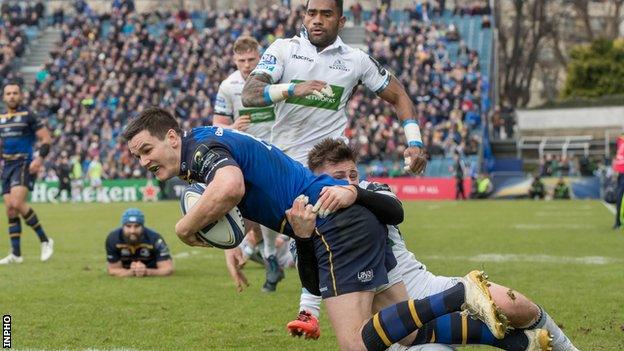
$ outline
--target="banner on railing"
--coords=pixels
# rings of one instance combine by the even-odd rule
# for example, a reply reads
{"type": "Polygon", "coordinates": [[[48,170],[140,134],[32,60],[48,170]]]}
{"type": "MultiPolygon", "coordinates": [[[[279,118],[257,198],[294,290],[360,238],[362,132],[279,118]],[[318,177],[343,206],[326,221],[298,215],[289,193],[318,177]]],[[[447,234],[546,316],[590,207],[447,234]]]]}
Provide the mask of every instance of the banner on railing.
{"type": "MultiPolygon", "coordinates": [[[[406,177],[404,178],[369,178],[366,180],[387,184],[391,187],[394,193],[402,200],[436,200],[455,199],[456,181],[454,178],[413,178],[406,177]]],[[[469,197],[471,186],[471,179],[464,179],[464,193],[466,197],[469,197]]]]}
{"type": "Polygon", "coordinates": [[[70,201],[83,202],[100,202],[104,203],[117,202],[148,201],[156,201],[162,197],[161,190],[157,181],[149,179],[129,179],[125,180],[104,180],[101,187],[91,187],[88,183],[83,186],[79,186],[73,185],[71,193],[63,192],[59,195],[58,181],[44,181],[36,183],[33,190],[30,194],[30,201],[35,203],[48,202],[70,201]]]}

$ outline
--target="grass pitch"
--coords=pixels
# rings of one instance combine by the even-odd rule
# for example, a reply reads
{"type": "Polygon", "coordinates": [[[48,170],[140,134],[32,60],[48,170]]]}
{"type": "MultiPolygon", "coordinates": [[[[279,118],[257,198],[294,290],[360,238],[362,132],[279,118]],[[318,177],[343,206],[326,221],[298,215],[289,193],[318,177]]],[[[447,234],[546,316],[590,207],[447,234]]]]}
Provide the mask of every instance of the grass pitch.
{"type": "MultiPolygon", "coordinates": [[[[299,286],[296,271],[290,270],[275,294],[260,293],[264,275],[263,267],[250,262],[245,270],[252,286],[242,293],[236,293],[225,268],[222,250],[189,248],[177,240],[172,228],[180,214],[177,201],[134,205],[145,210],[147,225],[162,234],[173,252],[176,273],[169,278],[114,278],[106,276],[104,242],[109,231],[119,225],[120,214],[131,204],[43,204],[34,206],[45,229],[55,241],[55,254],[49,262],[39,263],[39,246],[35,234],[23,223],[22,250],[26,260],[20,265],[0,266],[0,314],[12,314],[12,342],[15,349],[108,349],[165,350],[335,350],[338,346],[325,314],[321,319],[322,337],[317,342],[294,339],[286,334],[285,324],[295,316],[298,308],[299,286]]],[[[410,248],[435,274],[462,275],[474,268],[485,269],[492,280],[522,292],[546,308],[581,350],[624,350],[624,232],[610,230],[613,215],[598,201],[549,202],[515,201],[478,202],[405,202],[407,220],[401,227],[410,248]]],[[[6,234],[0,238],[0,253],[9,252],[9,240],[6,234]]]]}

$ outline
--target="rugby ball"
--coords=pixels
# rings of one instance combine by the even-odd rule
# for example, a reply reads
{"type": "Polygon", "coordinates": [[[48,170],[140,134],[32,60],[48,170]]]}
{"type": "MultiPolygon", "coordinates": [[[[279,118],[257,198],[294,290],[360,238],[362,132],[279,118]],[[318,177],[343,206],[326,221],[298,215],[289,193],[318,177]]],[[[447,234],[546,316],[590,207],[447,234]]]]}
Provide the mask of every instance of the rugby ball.
{"type": "MultiPolygon", "coordinates": [[[[244,221],[240,210],[236,206],[223,217],[202,229],[196,234],[199,239],[212,246],[223,249],[229,249],[237,247],[243,240],[245,233],[244,221]]],[[[206,184],[195,183],[185,188],[181,196],[181,210],[184,215],[195,205],[206,188],[206,184]]]]}

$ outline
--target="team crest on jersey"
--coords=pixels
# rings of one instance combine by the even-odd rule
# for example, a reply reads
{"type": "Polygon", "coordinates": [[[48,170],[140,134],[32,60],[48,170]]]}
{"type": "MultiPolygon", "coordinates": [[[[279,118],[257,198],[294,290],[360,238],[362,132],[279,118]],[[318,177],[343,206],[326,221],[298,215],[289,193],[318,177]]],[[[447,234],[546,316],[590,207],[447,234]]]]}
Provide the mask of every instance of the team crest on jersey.
{"type": "Polygon", "coordinates": [[[333,64],[328,67],[331,69],[339,70],[347,72],[351,70],[346,66],[345,62],[339,59],[336,59],[333,63],[333,64]]]}
{"type": "Polygon", "coordinates": [[[274,65],[277,63],[277,59],[274,55],[268,54],[264,54],[261,58],[259,62],[259,64],[274,65]]]}
{"type": "Polygon", "coordinates": [[[129,249],[125,248],[123,248],[120,253],[122,257],[123,256],[130,256],[131,254],[129,249]]]}
{"type": "Polygon", "coordinates": [[[148,249],[146,248],[141,248],[139,253],[141,257],[149,257],[150,255],[150,253],[148,249]]]}

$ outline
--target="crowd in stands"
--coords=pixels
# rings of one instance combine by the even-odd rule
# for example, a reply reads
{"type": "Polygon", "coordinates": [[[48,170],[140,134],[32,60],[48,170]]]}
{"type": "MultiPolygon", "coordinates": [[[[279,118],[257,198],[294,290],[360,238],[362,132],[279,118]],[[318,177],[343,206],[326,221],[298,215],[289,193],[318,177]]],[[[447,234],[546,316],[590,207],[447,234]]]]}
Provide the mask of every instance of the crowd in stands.
{"type": "Polygon", "coordinates": [[[173,110],[182,122],[184,129],[211,123],[212,105],[220,83],[234,69],[231,55],[233,42],[240,34],[252,34],[266,47],[276,37],[293,36],[302,15],[280,8],[264,9],[253,15],[249,9],[234,10],[224,13],[209,12],[202,20],[201,28],[197,28],[195,19],[188,12],[138,14],[121,5],[108,14],[98,17],[86,8],[77,15],[69,18],[62,25],[62,46],[58,48],[38,74],[28,105],[39,113],[42,118],[46,118],[56,140],[45,175],[49,179],[54,179],[55,160],[60,160],[57,154],[79,155],[83,170],[87,169],[90,161],[100,154],[104,179],[143,177],[144,173],[118,138],[127,120],[151,105],[158,105],[173,110]]]}
{"type": "MultiPolygon", "coordinates": [[[[415,104],[423,138],[428,154],[433,157],[451,157],[456,151],[463,155],[477,154],[480,142],[482,83],[477,52],[460,43],[456,61],[452,61],[446,43],[460,39],[446,25],[428,24],[415,18],[408,23],[398,25],[389,21],[385,13],[377,11],[367,25],[367,42],[371,56],[378,60],[381,65],[390,69],[405,87],[415,104]]],[[[401,168],[399,162],[404,149],[403,135],[396,116],[390,107],[363,89],[358,89],[348,107],[349,127],[347,134],[365,162],[377,159],[394,161],[390,169],[371,170],[391,175],[401,168]]]]}
{"type": "MultiPolygon", "coordinates": [[[[212,106],[219,84],[234,68],[231,55],[233,41],[242,34],[253,35],[266,48],[275,38],[296,36],[301,24],[301,7],[294,11],[279,7],[265,8],[253,13],[247,8],[218,12],[189,13],[183,10],[175,13],[155,12],[144,14],[135,13],[132,1],[114,1],[112,12],[99,15],[94,13],[85,2],[75,2],[75,15],[69,16],[59,11],[53,11],[54,20],[63,33],[61,43],[37,74],[34,89],[27,94],[27,105],[45,118],[55,138],[55,146],[42,174],[48,180],[56,180],[57,162],[65,157],[81,164],[86,173],[89,163],[99,155],[104,179],[142,177],[147,176],[131,156],[124,143],[118,141],[125,122],[150,105],[158,105],[175,111],[185,129],[212,123],[212,106]]],[[[479,145],[481,80],[478,54],[462,44],[453,63],[444,43],[461,40],[448,26],[428,23],[415,18],[409,23],[398,25],[389,22],[385,11],[376,11],[367,25],[367,42],[372,56],[393,72],[405,87],[415,103],[424,141],[431,157],[450,156],[456,152],[465,155],[476,155],[479,145]]],[[[367,170],[368,174],[398,176],[403,174],[402,157],[405,146],[404,135],[393,109],[361,86],[354,94],[347,107],[349,121],[346,133],[366,164],[380,159],[388,162],[383,166],[373,163],[367,170]]]]}
{"type": "Polygon", "coordinates": [[[15,1],[4,1],[0,6],[0,83],[3,84],[10,80],[20,79],[16,69],[18,59],[25,55],[28,42],[28,39],[26,31],[28,27],[38,27],[43,19],[45,8],[42,1],[23,3],[15,1]]]}

